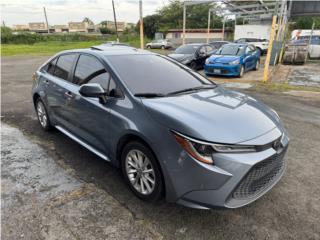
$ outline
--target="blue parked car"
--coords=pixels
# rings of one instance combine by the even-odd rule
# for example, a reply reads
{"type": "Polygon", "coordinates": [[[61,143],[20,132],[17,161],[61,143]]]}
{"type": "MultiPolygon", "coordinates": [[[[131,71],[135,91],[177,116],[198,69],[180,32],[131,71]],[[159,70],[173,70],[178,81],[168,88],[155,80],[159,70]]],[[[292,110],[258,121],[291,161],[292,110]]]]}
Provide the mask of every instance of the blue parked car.
{"type": "Polygon", "coordinates": [[[214,75],[235,76],[242,77],[245,72],[251,70],[256,70],[259,68],[260,60],[260,51],[255,48],[255,46],[246,44],[238,44],[230,43],[232,44],[227,44],[223,46],[213,55],[206,59],[204,69],[206,75],[214,75]]]}

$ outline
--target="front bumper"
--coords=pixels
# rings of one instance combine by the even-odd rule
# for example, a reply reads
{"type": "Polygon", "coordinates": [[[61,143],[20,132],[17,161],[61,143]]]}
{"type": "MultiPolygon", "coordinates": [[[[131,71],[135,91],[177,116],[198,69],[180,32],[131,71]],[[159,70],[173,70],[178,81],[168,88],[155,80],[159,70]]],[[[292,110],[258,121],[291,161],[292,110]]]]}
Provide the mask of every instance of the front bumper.
{"type": "MultiPolygon", "coordinates": [[[[177,203],[188,207],[204,209],[213,208],[236,208],[244,206],[254,201],[259,198],[271,189],[281,178],[285,170],[284,156],[288,147],[289,139],[285,133],[283,133],[282,142],[283,149],[277,152],[271,145],[263,151],[251,153],[218,153],[214,155],[215,166],[201,163],[193,159],[188,154],[183,161],[185,170],[184,172],[176,171],[175,182],[175,189],[181,193],[176,202],[177,203]]],[[[268,141],[268,143],[280,138],[282,133],[277,128],[258,138],[256,142],[268,141]]]]}
{"type": "Polygon", "coordinates": [[[232,76],[239,76],[240,72],[241,65],[240,64],[236,65],[231,65],[220,63],[216,63],[212,64],[205,64],[204,69],[205,74],[208,75],[215,75],[232,76]]]}

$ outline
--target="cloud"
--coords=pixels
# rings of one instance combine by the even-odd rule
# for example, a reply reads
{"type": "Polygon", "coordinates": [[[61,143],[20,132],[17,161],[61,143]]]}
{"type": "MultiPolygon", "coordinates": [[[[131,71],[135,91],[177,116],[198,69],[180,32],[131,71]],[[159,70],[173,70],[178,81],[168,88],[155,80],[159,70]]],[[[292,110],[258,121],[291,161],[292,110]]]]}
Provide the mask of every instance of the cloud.
{"type": "MultiPolygon", "coordinates": [[[[44,22],[43,7],[46,7],[49,23],[50,25],[59,24],[66,24],[71,21],[81,21],[84,17],[88,17],[97,24],[103,20],[113,20],[112,1],[110,0],[33,0],[1,0],[1,20],[4,20],[7,25],[11,26],[15,24],[26,24],[30,22],[44,22]]],[[[117,19],[119,21],[123,21],[136,23],[139,18],[139,0],[115,0],[115,4],[117,19]]],[[[144,16],[154,13],[159,8],[168,3],[169,0],[162,0],[158,1],[154,0],[143,0],[143,10],[144,16]]]]}

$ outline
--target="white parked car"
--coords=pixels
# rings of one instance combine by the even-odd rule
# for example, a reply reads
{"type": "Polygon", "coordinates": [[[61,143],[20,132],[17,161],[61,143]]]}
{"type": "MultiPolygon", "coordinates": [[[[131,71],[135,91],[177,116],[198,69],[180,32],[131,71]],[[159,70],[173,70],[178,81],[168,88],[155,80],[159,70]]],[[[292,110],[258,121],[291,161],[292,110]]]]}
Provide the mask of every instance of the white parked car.
{"type": "Polygon", "coordinates": [[[261,55],[266,54],[268,49],[269,41],[265,39],[251,38],[241,38],[237,40],[234,42],[239,43],[249,43],[253,45],[260,51],[261,55]]]}
{"type": "Polygon", "coordinates": [[[154,40],[151,42],[146,44],[146,48],[150,49],[153,48],[164,49],[168,49],[173,47],[172,43],[168,40],[164,39],[157,39],[159,40],[154,40]]]}
{"type": "MultiPolygon", "coordinates": [[[[309,46],[308,51],[309,58],[320,58],[320,35],[313,35],[309,46]]],[[[295,42],[303,42],[307,44],[309,43],[310,37],[311,36],[299,36],[295,42]]]]}

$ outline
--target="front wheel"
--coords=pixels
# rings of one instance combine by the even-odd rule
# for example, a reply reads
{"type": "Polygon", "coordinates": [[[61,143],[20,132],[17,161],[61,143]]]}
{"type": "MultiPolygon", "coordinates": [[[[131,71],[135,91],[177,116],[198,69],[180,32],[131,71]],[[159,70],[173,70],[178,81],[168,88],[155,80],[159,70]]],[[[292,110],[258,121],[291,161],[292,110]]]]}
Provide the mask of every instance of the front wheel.
{"type": "Polygon", "coordinates": [[[260,62],[261,61],[257,60],[255,65],[254,70],[258,70],[260,66],[260,62]]]}
{"type": "Polygon", "coordinates": [[[196,71],[197,69],[197,65],[193,60],[190,64],[190,68],[196,71]]]}
{"type": "Polygon", "coordinates": [[[151,46],[149,45],[148,44],[147,49],[151,49],[151,46]]]}
{"type": "Polygon", "coordinates": [[[243,77],[244,73],[244,67],[242,64],[240,70],[238,77],[240,78],[243,77]]]}
{"type": "Polygon", "coordinates": [[[162,44],[161,49],[164,50],[165,48],[164,44],[163,46],[162,44]]]}
{"type": "Polygon", "coordinates": [[[159,199],[162,195],[163,189],[164,184],[163,183],[160,167],[153,153],[147,146],[142,143],[138,141],[134,141],[127,144],[124,148],[121,155],[121,161],[122,171],[125,179],[130,188],[135,195],[141,199],[147,201],[155,201],[159,199]]]}

